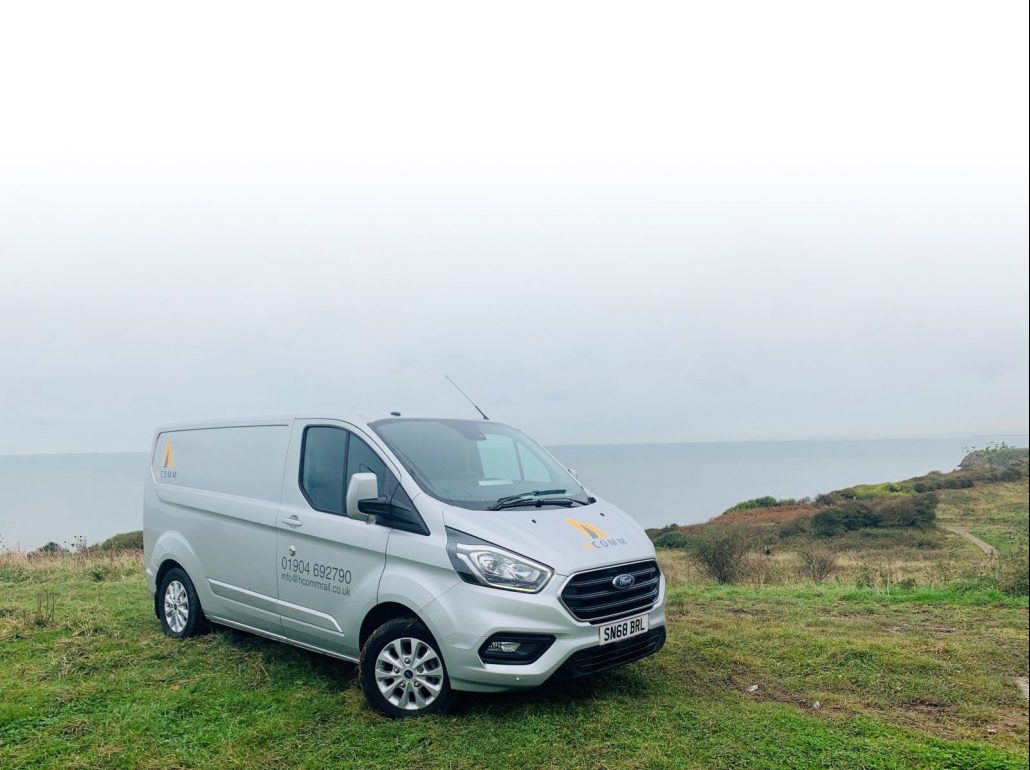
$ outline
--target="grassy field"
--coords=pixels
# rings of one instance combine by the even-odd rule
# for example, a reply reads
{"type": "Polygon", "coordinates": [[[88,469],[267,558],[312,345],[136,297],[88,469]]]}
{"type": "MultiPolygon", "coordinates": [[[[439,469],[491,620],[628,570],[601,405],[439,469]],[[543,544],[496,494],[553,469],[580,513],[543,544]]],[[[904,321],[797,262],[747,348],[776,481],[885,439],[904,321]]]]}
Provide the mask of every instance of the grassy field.
{"type": "Polygon", "coordinates": [[[958,490],[953,490],[943,497],[937,511],[938,522],[942,525],[952,524],[969,526],[972,533],[1002,551],[1006,551],[1027,538],[1028,531],[1027,502],[1027,488],[1025,483],[1011,482],[958,490]]]}
{"type": "MultiPolygon", "coordinates": [[[[659,655],[605,675],[512,695],[464,695],[451,715],[398,722],[380,718],[366,706],[350,665],[244,634],[223,629],[184,643],[163,637],[145,589],[138,554],[121,552],[36,557],[0,555],[0,767],[7,768],[588,768],[1027,768],[1027,705],[1014,680],[1027,675],[1027,598],[1006,595],[977,577],[991,570],[978,549],[954,535],[933,531],[934,545],[891,557],[905,570],[919,553],[916,584],[870,584],[849,567],[826,582],[720,586],[706,579],[684,551],[660,551],[669,590],[669,643],[659,655]],[[949,562],[952,578],[935,580],[929,565],[936,558],[949,562]]],[[[995,537],[1004,545],[1026,517],[1026,480],[941,493],[941,518],[995,537]]],[[[849,557],[860,562],[888,551],[878,539],[867,550],[853,549],[849,557]]]]}

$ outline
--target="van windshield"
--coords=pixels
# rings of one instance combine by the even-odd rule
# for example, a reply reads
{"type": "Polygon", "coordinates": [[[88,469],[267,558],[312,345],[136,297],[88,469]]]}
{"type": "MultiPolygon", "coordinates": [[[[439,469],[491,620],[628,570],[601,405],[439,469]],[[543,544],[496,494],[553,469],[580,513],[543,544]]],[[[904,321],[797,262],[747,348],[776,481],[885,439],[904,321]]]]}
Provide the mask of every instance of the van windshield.
{"type": "Polygon", "coordinates": [[[483,510],[510,505],[513,497],[525,495],[531,503],[571,505],[590,503],[586,493],[572,475],[535,442],[518,430],[500,423],[474,420],[401,418],[380,420],[370,424],[426,493],[444,502],[464,508],[483,510]]]}

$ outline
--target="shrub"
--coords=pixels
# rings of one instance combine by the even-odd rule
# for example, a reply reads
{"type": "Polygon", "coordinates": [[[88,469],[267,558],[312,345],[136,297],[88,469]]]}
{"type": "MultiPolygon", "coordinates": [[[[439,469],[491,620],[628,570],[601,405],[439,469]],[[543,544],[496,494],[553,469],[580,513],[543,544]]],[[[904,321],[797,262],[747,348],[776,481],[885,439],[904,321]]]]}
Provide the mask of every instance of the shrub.
{"type": "Polygon", "coordinates": [[[736,504],[723,513],[733,513],[766,508],[782,506],[796,505],[800,502],[795,499],[780,499],[770,496],[765,496],[757,498],[750,499],[736,504]]]}
{"type": "Polygon", "coordinates": [[[845,532],[863,528],[880,526],[880,518],[867,503],[856,501],[852,501],[839,504],[834,507],[815,514],[811,519],[810,526],[813,533],[820,537],[831,537],[845,532]]]}
{"type": "Polygon", "coordinates": [[[931,526],[936,518],[937,496],[932,493],[903,495],[868,501],[852,501],[841,503],[815,514],[811,519],[810,526],[812,533],[820,537],[831,537],[855,530],[876,527],[907,528],[914,527],[923,528],[931,526]]]}
{"type": "Polygon", "coordinates": [[[707,525],[697,530],[692,539],[692,546],[697,559],[711,577],[720,583],[733,583],[740,579],[744,571],[745,557],[751,546],[751,535],[745,528],[731,525],[707,525]]]}
{"type": "Polygon", "coordinates": [[[823,581],[835,572],[838,567],[836,553],[830,549],[813,546],[801,548],[797,551],[800,560],[799,573],[804,577],[819,582],[823,581]]]}
{"type": "Polygon", "coordinates": [[[878,507],[878,513],[880,520],[879,526],[890,527],[927,527],[932,525],[936,518],[937,496],[932,493],[927,493],[883,501],[878,507]]]}
{"type": "MultiPolygon", "coordinates": [[[[975,479],[973,475],[963,471],[959,471],[948,475],[930,479],[924,479],[914,482],[912,486],[913,490],[918,493],[924,493],[944,489],[961,489],[970,488],[975,485],[975,479]]],[[[979,474],[981,481],[986,480],[983,474],[979,474]]]]}
{"type": "Polygon", "coordinates": [[[769,558],[769,553],[767,548],[765,553],[752,550],[745,553],[742,559],[741,567],[737,580],[757,586],[762,586],[785,583],[787,578],[782,569],[782,562],[769,558]]]}
{"type": "Polygon", "coordinates": [[[685,548],[690,544],[691,540],[685,533],[677,531],[670,531],[661,534],[654,539],[654,546],[661,548],[685,548]]]}
{"type": "Polygon", "coordinates": [[[778,533],[780,538],[789,538],[807,533],[809,529],[809,518],[802,515],[791,520],[782,523],[779,528],[778,533]]]}
{"type": "Polygon", "coordinates": [[[130,532],[114,535],[94,548],[102,551],[113,550],[143,550],[143,531],[134,531],[130,532]]]}
{"type": "Polygon", "coordinates": [[[35,554],[42,555],[46,555],[66,553],[67,549],[55,542],[50,541],[33,552],[35,554]]]}

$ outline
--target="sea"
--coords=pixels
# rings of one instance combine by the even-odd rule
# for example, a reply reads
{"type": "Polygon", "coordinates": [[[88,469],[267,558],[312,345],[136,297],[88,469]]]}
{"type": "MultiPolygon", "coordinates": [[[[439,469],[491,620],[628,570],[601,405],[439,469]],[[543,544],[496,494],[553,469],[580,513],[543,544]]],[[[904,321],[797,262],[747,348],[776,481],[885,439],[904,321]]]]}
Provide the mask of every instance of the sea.
{"type": "MultiPolygon", "coordinates": [[[[1017,446],[1027,446],[1027,435],[983,435],[924,439],[619,444],[548,447],[564,463],[573,469],[590,492],[621,507],[646,527],[702,522],[740,501],[766,495],[782,498],[800,498],[855,484],[904,479],[934,470],[947,471],[958,465],[968,448],[1001,441],[1017,446]]],[[[113,534],[140,529],[143,481],[148,466],[146,453],[0,455],[0,549],[34,549],[46,543],[99,542],[113,534]]]]}

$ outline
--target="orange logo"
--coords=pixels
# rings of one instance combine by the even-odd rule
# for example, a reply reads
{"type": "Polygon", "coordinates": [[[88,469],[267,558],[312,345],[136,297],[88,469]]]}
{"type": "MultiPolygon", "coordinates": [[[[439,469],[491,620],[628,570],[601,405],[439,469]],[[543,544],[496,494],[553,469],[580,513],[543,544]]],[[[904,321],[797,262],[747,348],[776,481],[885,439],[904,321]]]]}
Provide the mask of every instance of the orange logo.
{"type": "Polygon", "coordinates": [[[163,464],[160,473],[160,478],[165,479],[173,479],[177,477],[177,472],[173,469],[174,461],[174,455],[172,446],[168,437],[166,437],[163,453],[163,464]]]}
{"type": "Polygon", "coordinates": [[[574,519],[566,517],[564,520],[569,524],[577,529],[588,538],[602,538],[607,537],[605,532],[592,524],[578,521],[574,519]]]}
{"type": "Polygon", "coordinates": [[[627,541],[621,537],[609,537],[606,532],[592,524],[566,517],[564,520],[583,534],[589,540],[583,544],[584,549],[588,550],[606,548],[617,546],[626,545],[627,541]]]}

